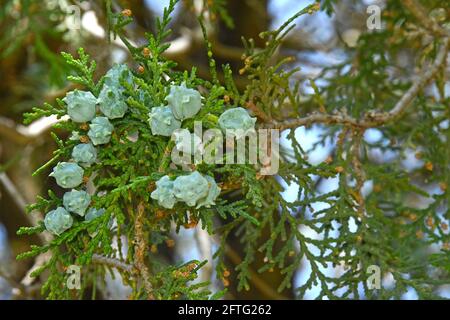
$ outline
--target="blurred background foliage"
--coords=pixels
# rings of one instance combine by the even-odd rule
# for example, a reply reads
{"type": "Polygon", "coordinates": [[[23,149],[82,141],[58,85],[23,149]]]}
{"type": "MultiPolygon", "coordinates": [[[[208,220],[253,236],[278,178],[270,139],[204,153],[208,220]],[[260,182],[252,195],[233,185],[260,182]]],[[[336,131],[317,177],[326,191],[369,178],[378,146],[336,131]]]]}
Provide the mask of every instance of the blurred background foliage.
{"type": "MultiPolygon", "coordinates": [[[[0,298],[16,297],[11,288],[24,288],[21,297],[41,297],[26,275],[34,261],[16,261],[13,257],[41,239],[16,237],[16,230],[23,225],[34,225],[42,217],[25,214],[24,206],[49,189],[58,190],[54,182],[45,175],[32,178],[31,173],[50,158],[56,147],[48,132],[55,119],[50,117],[23,126],[23,113],[46,102],[52,102],[74,88],[66,79],[69,69],[59,53],[63,51],[75,54],[77,47],[83,47],[97,63],[97,75],[104,74],[114,62],[125,62],[137,69],[122,41],[110,36],[104,1],[36,0],[1,0],[0,11],[0,262],[4,278],[0,277],[0,298]]],[[[305,97],[301,110],[292,110],[293,105],[282,108],[282,113],[304,115],[316,110],[332,113],[338,110],[357,118],[368,110],[387,111],[408,88],[407,78],[416,72],[425,60],[436,55],[436,43],[402,5],[401,1],[327,0],[321,2],[321,13],[301,18],[276,53],[276,58],[292,56],[296,58],[289,64],[291,68],[301,67],[292,85],[298,84],[305,97]],[[367,6],[375,4],[382,8],[382,30],[372,32],[367,29],[367,6]]],[[[421,239],[428,222],[440,231],[436,240],[429,236],[436,252],[448,245],[448,229],[449,131],[448,70],[443,67],[427,96],[419,96],[415,107],[422,111],[408,114],[407,121],[378,129],[368,129],[363,137],[367,152],[367,171],[375,177],[365,186],[367,194],[385,191],[390,195],[369,198],[368,202],[389,206],[407,202],[409,207],[427,208],[431,211],[420,216],[423,223],[416,231],[417,238],[421,239]],[[400,183],[405,175],[412,179],[416,187],[425,192],[412,192],[409,183],[400,183]],[[401,175],[390,174],[390,167],[403,167],[401,175]]],[[[243,55],[245,51],[241,37],[254,39],[255,48],[263,47],[266,41],[259,36],[261,32],[278,27],[291,15],[313,1],[285,0],[185,0],[178,3],[171,25],[171,47],[166,52],[167,57],[177,62],[180,70],[196,67],[200,77],[210,78],[207,52],[197,17],[207,15],[208,35],[217,64],[229,63],[234,73],[235,82],[242,91],[251,81],[240,70],[244,67],[243,55]]],[[[146,32],[151,32],[167,1],[153,0],[110,0],[115,9],[130,9],[135,20],[127,29],[127,36],[134,44],[143,45],[146,32]]],[[[325,130],[321,125],[299,127],[295,133],[302,147],[308,151],[308,162],[315,164],[327,161],[338,153],[338,126],[332,126],[325,130]]],[[[278,270],[259,275],[255,272],[264,264],[264,257],[258,253],[252,275],[252,290],[237,292],[231,285],[228,298],[294,298],[296,293],[291,289],[276,290],[283,277],[278,270]]],[[[197,248],[198,238],[192,231],[184,231],[178,236],[175,248],[162,253],[177,261],[203,255],[197,248]]],[[[450,9],[448,1],[420,1],[428,12],[441,7],[441,16],[432,17],[443,25],[449,21],[450,9]]],[[[104,298],[125,298],[127,291],[116,278],[107,281],[104,298]]],[[[231,271],[243,258],[242,246],[230,236],[228,262],[231,271]]],[[[417,213],[397,207],[390,211],[398,223],[417,219],[417,213]]],[[[318,190],[323,193],[336,187],[339,181],[315,176],[318,190]]],[[[298,185],[279,181],[286,188],[282,194],[285,199],[297,199],[298,185]]],[[[296,286],[307,278],[305,267],[300,266],[293,280],[296,286]]],[[[441,295],[448,296],[448,286],[436,287],[441,295]]],[[[402,298],[417,298],[415,290],[409,290],[402,298]]],[[[438,278],[448,281],[448,269],[445,275],[440,268],[438,278]]],[[[317,288],[308,291],[307,299],[317,296],[317,288]]],[[[419,261],[423,247],[419,246],[417,253],[419,261]]],[[[314,211],[323,209],[318,203],[314,211]]],[[[225,76],[219,71],[219,79],[225,76]]]]}

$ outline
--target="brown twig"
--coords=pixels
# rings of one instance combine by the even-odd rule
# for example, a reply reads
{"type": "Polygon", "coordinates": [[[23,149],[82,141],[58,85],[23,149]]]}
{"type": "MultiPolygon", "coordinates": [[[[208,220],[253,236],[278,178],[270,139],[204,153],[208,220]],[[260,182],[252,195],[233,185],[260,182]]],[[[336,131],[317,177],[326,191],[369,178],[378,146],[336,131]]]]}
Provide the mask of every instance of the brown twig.
{"type": "Polygon", "coordinates": [[[386,123],[396,119],[402,115],[417,95],[438,73],[446,63],[447,55],[449,48],[449,38],[444,38],[438,52],[435,60],[431,67],[427,66],[423,67],[419,77],[397,103],[392,110],[387,113],[378,113],[374,115],[368,114],[366,115],[366,119],[361,124],[366,127],[371,127],[386,123]]]}
{"type": "Polygon", "coordinates": [[[260,119],[265,122],[270,122],[271,120],[271,119],[264,111],[251,101],[248,101],[246,104],[246,108],[252,111],[253,114],[260,119]]]}
{"type": "Polygon", "coordinates": [[[27,136],[22,133],[24,126],[20,125],[18,125],[12,120],[4,117],[0,117],[0,135],[18,144],[23,145],[29,142],[31,138],[27,136]]]}
{"type": "Polygon", "coordinates": [[[434,34],[434,35],[439,36],[449,37],[450,33],[444,29],[437,23],[433,20],[429,18],[425,8],[419,3],[415,0],[403,0],[402,3],[416,18],[426,29],[434,34]]]}
{"type": "Polygon", "coordinates": [[[140,202],[137,208],[137,214],[135,218],[134,228],[135,234],[135,246],[134,261],[136,269],[138,270],[142,278],[146,292],[148,296],[148,299],[154,299],[153,294],[153,290],[152,285],[150,281],[150,275],[149,270],[145,262],[145,258],[148,245],[146,239],[144,229],[144,220],[145,206],[143,202],[140,202]]]}
{"type": "MultiPolygon", "coordinates": [[[[29,225],[36,225],[39,219],[35,216],[30,215],[26,213],[26,201],[22,195],[22,193],[18,190],[13,181],[9,178],[7,174],[3,172],[4,173],[0,173],[0,183],[9,194],[12,200],[13,200],[25,219],[27,220],[29,225]]],[[[31,286],[36,278],[30,276],[37,269],[43,266],[50,259],[50,255],[47,251],[37,256],[33,265],[27,272],[22,279],[20,283],[22,287],[18,288],[25,292],[23,289],[31,286]]],[[[52,236],[48,233],[40,233],[36,235],[42,243],[48,243],[52,240],[52,236]]],[[[40,220],[43,216],[39,213],[40,220]]]]}
{"type": "Polygon", "coordinates": [[[54,118],[53,120],[51,117],[44,117],[37,120],[28,126],[21,125],[10,119],[0,116],[0,136],[5,137],[12,141],[20,145],[25,145],[33,141],[47,131],[57,122],[62,120],[54,118]]]}
{"type": "Polygon", "coordinates": [[[333,114],[335,115],[327,114],[317,113],[313,113],[305,117],[301,118],[286,119],[282,121],[273,120],[266,124],[261,126],[265,128],[270,128],[282,130],[290,128],[293,128],[305,125],[309,125],[315,123],[338,124],[344,124],[356,126],[359,126],[359,122],[354,118],[344,114],[333,114]]]}
{"type": "Polygon", "coordinates": [[[127,263],[119,260],[115,258],[107,257],[98,254],[94,254],[92,257],[92,262],[99,264],[105,265],[111,267],[127,272],[131,274],[136,273],[137,271],[134,266],[127,263]]]}
{"type": "Polygon", "coordinates": [[[36,279],[36,278],[31,276],[34,271],[40,268],[46,264],[50,260],[51,256],[51,252],[47,251],[38,255],[35,259],[33,266],[27,271],[26,275],[22,278],[21,283],[23,285],[27,287],[27,286],[31,286],[36,279]]]}
{"type": "Polygon", "coordinates": [[[443,39],[434,63],[430,66],[423,67],[418,78],[396,104],[390,112],[369,112],[360,120],[354,118],[345,113],[330,114],[314,113],[306,117],[293,119],[288,119],[281,121],[273,120],[262,127],[279,129],[281,130],[315,123],[338,124],[348,125],[356,127],[368,128],[382,125],[390,122],[401,116],[410,105],[413,100],[422,89],[432,80],[445,64],[449,47],[449,37],[443,39]]]}

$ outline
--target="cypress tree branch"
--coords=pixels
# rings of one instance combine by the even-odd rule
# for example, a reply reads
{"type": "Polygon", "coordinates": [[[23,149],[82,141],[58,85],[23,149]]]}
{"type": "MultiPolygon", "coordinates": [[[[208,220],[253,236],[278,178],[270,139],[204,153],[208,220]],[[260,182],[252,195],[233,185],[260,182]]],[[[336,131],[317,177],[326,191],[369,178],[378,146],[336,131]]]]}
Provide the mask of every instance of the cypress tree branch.
{"type": "Polygon", "coordinates": [[[426,66],[422,68],[419,78],[415,81],[408,91],[404,94],[391,111],[387,113],[366,114],[366,119],[361,122],[361,126],[368,127],[372,127],[386,123],[396,119],[402,115],[417,95],[438,73],[445,65],[450,42],[448,37],[445,37],[438,51],[435,61],[431,67],[426,66]]]}
{"type": "Polygon", "coordinates": [[[144,285],[145,290],[148,296],[148,299],[153,299],[152,289],[152,285],[150,281],[150,275],[149,270],[145,262],[145,258],[148,247],[147,242],[143,228],[144,224],[144,218],[145,206],[143,202],[140,202],[137,208],[137,214],[135,220],[134,226],[135,232],[135,252],[134,256],[135,260],[135,266],[139,272],[142,278],[144,285]]]}
{"type": "Polygon", "coordinates": [[[359,122],[355,119],[347,115],[341,114],[333,114],[335,115],[327,114],[318,113],[318,112],[302,118],[288,119],[281,121],[273,120],[269,123],[262,126],[268,128],[272,128],[282,130],[301,126],[308,125],[315,123],[338,124],[344,124],[356,126],[359,126],[359,122]]]}
{"type": "Polygon", "coordinates": [[[131,265],[119,260],[115,258],[107,257],[98,254],[94,254],[92,257],[92,261],[95,263],[105,265],[111,267],[130,273],[135,273],[136,269],[131,265]]]}
{"type": "MultiPolygon", "coordinates": [[[[19,235],[56,235],[19,255],[19,259],[34,258],[35,264],[18,288],[30,288],[32,275],[42,281],[42,293],[52,299],[85,298],[85,288],[96,288],[97,275],[85,279],[82,290],[72,291],[63,283],[68,277],[60,272],[73,263],[89,266],[93,264],[117,271],[132,289],[131,297],[139,299],[193,299],[218,298],[203,280],[210,280],[213,262],[217,276],[237,299],[241,289],[256,291],[244,293],[278,299],[294,297],[308,298],[319,288],[318,299],[400,298],[412,287],[420,298],[430,298],[435,285],[446,282],[447,252],[417,255],[419,245],[441,245],[443,251],[449,250],[448,220],[440,208],[447,207],[449,178],[446,170],[449,164],[446,145],[450,134],[442,122],[448,119],[445,97],[446,61],[450,38],[440,30],[439,21],[426,17],[431,7],[417,0],[404,0],[405,6],[394,6],[386,19],[386,32],[367,32],[356,45],[356,56],[348,73],[348,62],[332,64],[316,77],[328,81],[322,96],[314,81],[310,107],[302,103],[298,91],[303,82],[290,58],[278,59],[283,39],[299,16],[316,12],[318,5],[309,6],[286,21],[278,30],[263,32],[257,40],[244,41],[246,78],[233,75],[234,63],[223,67],[223,80],[217,68],[223,62],[213,56],[241,60],[235,42],[225,41],[215,33],[203,32],[208,55],[194,59],[195,50],[203,46],[195,27],[183,38],[174,54],[188,53],[192,56],[176,65],[170,58],[169,26],[177,0],[171,0],[161,19],[157,21],[154,34],[146,34],[147,44],[126,34],[144,36],[125,27],[131,23],[132,10],[119,8],[114,1],[106,1],[108,32],[120,38],[133,63],[114,67],[97,80],[96,63],[80,48],[77,58],[65,53],[62,57],[72,69],[69,79],[90,98],[92,107],[83,114],[74,114],[71,93],[55,107],[47,103],[27,114],[26,123],[48,116],[69,120],[59,122],[55,128],[73,134],[69,137],[53,134],[58,148],[53,158],[35,172],[44,173],[59,160],[80,165],[82,182],[75,187],[90,194],[89,216],[82,216],[56,192],[49,190],[48,197],[40,197],[27,210],[48,214],[48,218],[36,226],[20,228],[19,235]],[[171,163],[171,151],[177,146],[169,137],[169,130],[160,136],[157,132],[164,124],[152,116],[158,106],[169,102],[173,117],[179,106],[172,102],[172,93],[185,86],[183,97],[189,98],[188,88],[200,94],[199,112],[179,122],[179,127],[190,130],[195,120],[205,121],[204,129],[222,129],[220,118],[226,110],[238,105],[248,109],[262,127],[283,129],[318,123],[330,127],[307,149],[292,129],[286,138],[292,145],[279,153],[282,159],[276,178],[262,176],[258,170],[260,166],[198,163],[189,167],[208,178],[208,195],[202,189],[207,185],[199,178],[183,187],[174,182],[191,173],[188,166],[171,163]],[[174,252],[166,249],[157,257],[160,246],[173,247],[172,226],[189,229],[198,224],[207,228],[195,232],[203,261],[194,260],[179,266],[165,256],[174,252]],[[416,52],[418,66],[405,81],[389,81],[401,45],[406,48],[424,45],[423,52],[416,52]],[[89,167],[74,151],[91,139],[94,143],[97,120],[86,120],[93,109],[94,116],[104,115],[111,120],[106,134],[96,143],[93,163],[89,167]],[[399,161],[411,148],[426,164],[410,174],[398,160],[383,164],[373,151],[391,151],[399,161]],[[374,291],[366,282],[370,265],[379,267],[379,277],[392,273],[395,286],[374,291]],[[335,153],[317,165],[307,159],[317,146],[331,144],[335,153]],[[311,267],[305,283],[299,286],[292,280],[305,262],[311,267]],[[363,139],[366,128],[380,128],[383,137],[375,142],[363,139]],[[103,98],[113,88],[117,89],[114,105],[122,116],[112,116],[112,106],[103,98]],[[52,216],[57,212],[63,217],[72,216],[71,226],[51,223],[52,216]],[[408,18],[420,25],[412,33],[404,21],[403,7],[410,10],[408,18]],[[415,200],[416,195],[434,199],[426,210],[420,209],[415,200]],[[227,45],[216,49],[225,53],[215,55],[208,37],[227,45]],[[428,194],[425,185],[439,185],[442,193],[428,194]],[[327,181],[322,188],[321,181],[332,178],[339,184],[329,192],[327,181]],[[427,91],[431,83],[439,89],[440,101],[427,91]],[[430,264],[443,273],[424,277],[430,264]],[[281,109],[287,104],[297,111],[292,118],[281,109]],[[122,240],[131,245],[129,255],[124,259],[122,240]],[[216,240],[218,251],[211,257],[210,240],[216,240]],[[412,273],[410,268],[426,258],[428,262],[412,273]],[[216,202],[207,207],[199,204],[217,197],[216,202]],[[320,106],[320,112],[310,113],[311,106],[320,106]],[[367,182],[374,183],[363,195],[367,182]],[[116,74],[118,67],[128,71],[116,74]],[[215,183],[221,190],[212,189],[215,183]]],[[[19,126],[8,123],[4,129],[0,118],[0,135],[23,134],[19,126]]],[[[22,145],[33,143],[34,136],[24,134],[22,145]]],[[[222,13],[222,4],[214,2],[214,15],[222,13]]],[[[101,49],[94,59],[100,62],[108,53],[101,49]]],[[[315,36],[306,29],[304,37],[315,36]]],[[[253,10],[254,21],[261,16],[253,10]]],[[[334,11],[329,0],[327,11],[334,11]]],[[[55,182],[66,190],[66,184],[55,182]]]]}
{"type": "Polygon", "coordinates": [[[445,64],[449,47],[449,37],[444,37],[435,60],[431,67],[426,66],[421,70],[419,77],[400,99],[391,111],[387,112],[369,112],[360,120],[354,118],[344,113],[329,114],[315,113],[305,117],[280,121],[273,120],[262,126],[268,128],[274,128],[282,130],[315,123],[336,124],[350,125],[350,126],[366,128],[375,127],[391,122],[401,116],[421,90],[433,79],[445,64]]]}
{"type": "Polygon", "coordinates": [[[416,18],[425,28],[437,36],[450,37],[450,32],[444,29],[438,24],[436,22],[429,18],[428,14],[426,13],[426,9],[419,3],[415,0],[405,0],[401,2],[416,18]]]}

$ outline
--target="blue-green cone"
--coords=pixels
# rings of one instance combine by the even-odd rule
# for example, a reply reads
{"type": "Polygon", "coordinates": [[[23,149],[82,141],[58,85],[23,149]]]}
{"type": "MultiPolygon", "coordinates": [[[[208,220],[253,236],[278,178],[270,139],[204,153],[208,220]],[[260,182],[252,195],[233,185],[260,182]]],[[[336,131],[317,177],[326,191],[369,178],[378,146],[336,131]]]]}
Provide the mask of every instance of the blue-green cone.
{"type": "Polygon", "coordinates": [[[112,132],[114,129],[113,125],[110,122],[107,117],[97,117],[92,120],[90,126],[90,130],[88,131],[88,135],[93,144],[96,145],[105,144],[109,142],[111,137],[112,132]]]}
{"type": "Polygon", "coordinates": [[[44,222],[46,229],[50,232],[58,236],[71,227],[73,223],[73,218],[63,207],[59,207],[47,213],[45,217],[44,222]]]}
{"type": "Polygon", "coordinates": [[[79,191],[74,189],[69,192],[66,192],[63,197],[63,204],[66,210],[77,214],[81,216],[85,216],[85,212],[89,205],[91,201],[90,195],[86,192],[82,190],[79,191]]]}
{"type": "Polygon", "coordinates": [[[238,138],[240,138],[246,134],[250,130],[255,129],[256,118],[250,117],[246,109],[239,107],[230,109],[221,114],[218,121],[219,125],[224,133],[228,132],[235,135],[238,138]]]}
{"type": "Polygon", "coordinates": [[[174,195],[173,186],[174,182],[170,178],[169,176],[165,175],[156,182],[156,188],[151,194],[151,198],[157,200],[159,205],[163,207],[168,209],[172,209],[177,200],[174,195]]]}
{"type": "Polygon", "coordinates": [[[181,127],[181,122],[176,119],[173,114],[169,107],[163,106],[165,107],[156,107],[152,108],[150,113],[148,114],[149,118],[149,124],[153,135],[171,136],[172,132],[181,127]]]}
{"type": "Polygon", "coordinates": [[[206,175],[204,175],[204,177],[208,182],[209,187],[207,196],[199,200],[198,200],[196,208],[199,208],[203,206],[208,208],[215,204],[215,201],[220,194],[221,190],[218,186],[213,177],[206,175]]]}
{"type": "Polygon", "coordinates": [[[165,98],[168,104],[171,109],[174,116],[178,119],[182,121],[185,119],[191,118],[198,113],[202,106],[201,101],[201,97],[200,93],[196,90],[187,88],[184,83],[179,86],[171,86],[169,95],[165,98]]]}
{"type": "Polygon", "coordinates": [[[121,92],[115,87],[111,87],[104,85],[99,95],[98,101],[100,110],[107,118],[111,119],[122,118],[127,110],[128,106],[125,101],[125,99],[121,92]]]}
{"type": "Polygon", "coordinates": [[[195,206],[198,200],[203,198],[207,196],[209,188],[209,183],[199,172],[195,171],[188,175],[184,176],[180,176],[175,179],[173,187],[174,193],[177,199],[184,202],[189,206],[195,206]]]}
{"type": "Polygon", "coordinates": [[[64,188],[74,188],[81,184],[83,180],[84,171],[78,164],[69,162],[60,162],[53,168],[53,172],[49,175],[54,177],[58,185],[64,188]]]}
{"type": "Polygon", "coordinates": [[[103,215],[103,214],[107,211],[103,208],[98,209],[93,207],[91,208],[89,208],[85,215],[85,221],[91,221],[103,215]]]}
{"type": "Polygon", "coordinates": [[[95,117],[97,100],[94,95],[90,92],[86,91],[76,90],[69,92],[63,100],[67,105],[67,112],[71,120],[75,122],[80,123],[91,121],[95,117]]]}
{"type": "Polygon", "coordinates": [[[79,164],[83,166],[87,167],[94,163],[96,161],[97,153],[96,148],[91,144],[93,143],[82,143],[75,146],[72,151],[72,158],[79,164]]]}

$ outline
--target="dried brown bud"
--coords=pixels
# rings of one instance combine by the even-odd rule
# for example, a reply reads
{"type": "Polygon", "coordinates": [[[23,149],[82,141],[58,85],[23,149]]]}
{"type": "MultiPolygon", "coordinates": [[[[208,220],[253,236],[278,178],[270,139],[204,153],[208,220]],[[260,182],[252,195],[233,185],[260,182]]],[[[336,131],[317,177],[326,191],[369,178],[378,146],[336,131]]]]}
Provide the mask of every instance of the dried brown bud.
{"type": "Polygon", "coordinates": [[[434,221],[432,217],[428,217],[426,220],[426,223],[428,227],[433,228],[434,228],[435,224],[434,226],[434,221]]]}
{"type": "Polygon", "coordinates": [[[149,48],[145,47],[144,49],[143,47],[142,54],[143,56],[147,58],[150,56],[150,52],[151,53],[149,48]]]}
{"type": "Polygon", "coordinates": [[[165,217],[166,215],[165,211],[158,209],[155,213],[156,219],[161,219],[165,217]]]}
{"type": "Polygon", "coordinates": [[[184,227],[187,229],[195,228],[197,226],[198,222],[194,220],[192,221],[191,221],[188,223],[184,224],[184,227]]]}
{"type": "Polygon", "coordinates": [[[336,168],[335,166],[335,171],[338,173],[342,173],[344,170],[345,169],[341,166],[337,166],[336,168]]]}
{"type": "Polygon", "coordinates": [[[129,17],[132,15],[132,11],[129,9],[125,9],[120,13],[124,16],[129,17]]]}
{"type": "Polygon", "coordinates": [[[172,248],[175,246],[175,241],[172,239],[168,239],[164,242],[166,242],[167,247],[172,248]]]}

